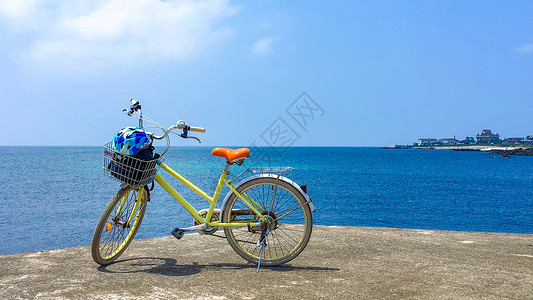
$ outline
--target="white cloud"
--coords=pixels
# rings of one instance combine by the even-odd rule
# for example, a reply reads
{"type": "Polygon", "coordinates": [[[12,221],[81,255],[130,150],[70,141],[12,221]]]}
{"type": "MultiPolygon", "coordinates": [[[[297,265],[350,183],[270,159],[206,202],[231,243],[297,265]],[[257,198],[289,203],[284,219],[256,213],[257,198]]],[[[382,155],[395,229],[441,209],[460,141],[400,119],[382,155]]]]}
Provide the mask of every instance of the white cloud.
{"type": "Polygon", "coordinates": [[[176,1],[172,0],[136,0],[62,1],[0,0],[0,16],[5,15],[12,23],[11,30],[24,35],[28,40],[24,49],[11,49],[22,54],[24,58],[33,63],[60,66],[66,66],[74,64],[83,64],[89,66],[106,66],[109,62],[127,64],[161,59],[180,60],[195,56],[208,46],[221,39],[227,38],[231,33],[231,28],[218,25],[217,22],[228,18],[238,11],[238,7],[231,6],[227,0],[176,1]],[[37,25],[24,28],[17,26],[25,21],[33,22],[37,25]]]}
{"type": "Polygon", "coordinates": [[[516,49],[516,51],[520,53],[533,54],[533,44],[528,44],[523,46],[522,46],[516,49]]]}
{"type": "Polygon", "coordinates": [[[275,37],[269,37],[267,36],[257,41],[254,45],[252,51],[253,53],[262,55],[269,54],[272,50],[272,46],[274,42],[279,38],[275,37]]]}
{"type": "Polygon", "coordinates": [[[11,0],[0,0],[0,13],[11,19],[15,19],[20,18],[29,14],[35,10],[36,4],[36,0],[19,0],[15,1],[11,0]]]}

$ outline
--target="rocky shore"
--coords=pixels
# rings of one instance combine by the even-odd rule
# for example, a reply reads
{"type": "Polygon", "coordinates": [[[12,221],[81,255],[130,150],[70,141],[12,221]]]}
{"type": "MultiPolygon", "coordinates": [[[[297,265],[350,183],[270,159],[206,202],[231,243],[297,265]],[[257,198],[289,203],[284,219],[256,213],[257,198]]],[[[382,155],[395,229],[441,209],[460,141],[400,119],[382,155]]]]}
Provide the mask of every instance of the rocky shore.
{"type": "Polygon", "coordinates": [[[471,145],[469,146],[448,146],[426,147],[412,147],[413,149],[436,150],[441,150],[464,151],[474,151],[489,152],[493,154],[501,155],[505,157],[510,156],[533,156],[533,147],[528,147],[514,146],[510,147],[498,146],[485,146],[471,145]]]}
{"type": "Polygon", "coordinates": [[[527,156],[533,156],[533,148],[518,148],[516,149],[496,149],[490,150],[490,153],[497,154],[505,157],[508,156],[514,155],[527,156]]]}

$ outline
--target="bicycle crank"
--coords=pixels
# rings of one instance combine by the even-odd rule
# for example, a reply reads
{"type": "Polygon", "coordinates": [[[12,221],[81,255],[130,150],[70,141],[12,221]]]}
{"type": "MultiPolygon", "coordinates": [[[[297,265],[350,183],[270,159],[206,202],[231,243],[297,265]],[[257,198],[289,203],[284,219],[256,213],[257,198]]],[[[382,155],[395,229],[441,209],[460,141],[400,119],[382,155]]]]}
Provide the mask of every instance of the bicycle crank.
{"type": "MultiPolygon", "coordinates": [[[[207,234],[211,235],[218,231],[220,227],[207,227],[203,229],[197,231],[201,234],[207,234]]],[[[210,222],[216,222],[220,221],[220,216],[219,218],[220,213],[220,209],[215,209],[209,221],[210,222]]],[[[207,217],[208,209],[203,209],[198,212],[201,217],[205,219],[207,217]]],[[[195,219],[194,218],[193,222],[195,226],[202,225],[195,219]]]]}
{"type": "Polygon", "coordinates": [[[181,239],[184,235],[186,232],[190,232],[195,231],[200,232],[206,230],[208,227],[207,223],[203,223],[198,225],[197,225],[182,229],[181,229],[177,227],[172,230],[171,234],[178,239],[181,239]]]}

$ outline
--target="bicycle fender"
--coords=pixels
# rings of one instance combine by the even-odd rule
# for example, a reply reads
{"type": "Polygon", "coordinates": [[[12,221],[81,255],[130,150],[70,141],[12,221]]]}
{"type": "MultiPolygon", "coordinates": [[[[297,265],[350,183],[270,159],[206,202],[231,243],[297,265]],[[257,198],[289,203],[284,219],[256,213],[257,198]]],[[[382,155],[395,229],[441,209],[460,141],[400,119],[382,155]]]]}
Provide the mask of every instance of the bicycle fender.
{"type": "MultiPolygon", "coordinates": [[[[293,186],[306,200],[311,210],[311,212],[315,212],[315,207],[311,199],[300,187],[300,186],[290,179],[286,177],[282,176],[278,176],[277,174],[272,174],[266,173],[268,174],[260,174],[248,177],[242,180],[237,184],[235,185],[235,189],[237,189],[244,184],[252,180],[259,178],[268,177],[280,180],[285,182],[293,186]]],[[[221,210],[224,208],[226,203],[233,192],[230,190],[225,197],[221,207],[221,210]]],[[[222,216],[224,211],[221,211],[219,216],[222,216]]]]}

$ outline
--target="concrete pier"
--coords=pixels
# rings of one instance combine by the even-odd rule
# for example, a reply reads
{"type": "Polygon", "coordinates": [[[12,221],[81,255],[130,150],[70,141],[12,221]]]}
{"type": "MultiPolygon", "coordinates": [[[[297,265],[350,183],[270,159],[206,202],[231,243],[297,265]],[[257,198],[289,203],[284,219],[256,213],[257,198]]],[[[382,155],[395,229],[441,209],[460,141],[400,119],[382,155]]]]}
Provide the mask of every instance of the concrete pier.
{"type": "Polygon", "coordinates": [[[249,264],[232,251],[225,238],[190,234],[180,240],[170,237],[136,240],[114,264],[102,268],[92,261],[89,246],[0,256],[0,299],[274,299],[529,299],[533,299],[533,235],[355,227],[315,226],[310,243],[300,256],[286,265],[273,268],[262,268],[258,274],[255,265],[249,264]]]}

